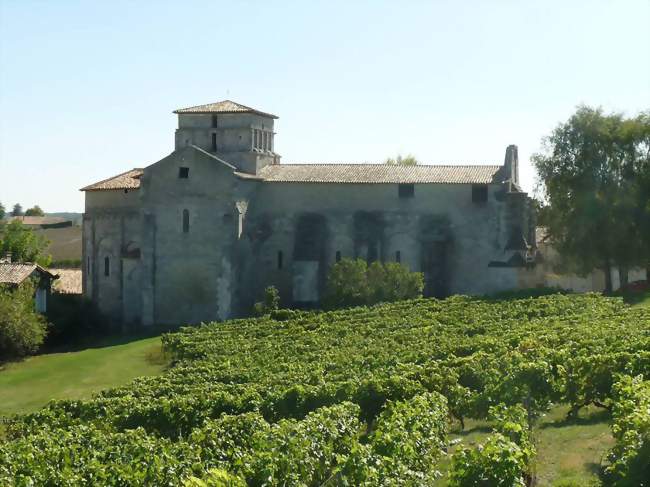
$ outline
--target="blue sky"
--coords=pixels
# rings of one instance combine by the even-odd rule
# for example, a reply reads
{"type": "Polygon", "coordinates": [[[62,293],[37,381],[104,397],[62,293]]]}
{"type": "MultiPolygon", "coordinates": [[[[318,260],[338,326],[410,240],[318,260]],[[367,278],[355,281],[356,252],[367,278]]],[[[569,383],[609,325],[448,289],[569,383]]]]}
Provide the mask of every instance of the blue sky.
{"type": "Polygon", "coordinates": [[[535,177],[527,159],[540,148],[540,139],[582,103],[633,114],[650,106],[650,1],[463,1],[195,2],[120,2],[0,0],[0,201],[9,208],[17,201],[26,207],[38,204],[47,211],[83,211],[83,197],[78,188],[131,168],[152,164],[173,150],[174,109],[228,98],[278,115],[276,149],[286,162],[377,162],[400,153],[413,153],[422,163],[502,163],[507,144],[518,144],[524,188],[532,190],[535,177]]]}

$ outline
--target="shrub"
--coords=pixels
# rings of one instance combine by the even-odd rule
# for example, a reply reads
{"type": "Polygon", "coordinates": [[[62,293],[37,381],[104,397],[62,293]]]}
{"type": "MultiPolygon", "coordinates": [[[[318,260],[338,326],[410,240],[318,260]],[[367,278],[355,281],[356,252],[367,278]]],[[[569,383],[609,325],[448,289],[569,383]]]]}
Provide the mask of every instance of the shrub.
{"type": "Polygon", "coordinates": [[[528,485],[530,478],[530,463],[535,453],[528,427],[527,411],[520,405],[508,407],[502,404],[490,408],[489,413],[490,418],[496,421],[495,433],[483,443],[474,448],[462,448],[455,453],[452,459],[450,486],[462,487],[490,485],[507,487],[528,485]]]}
{"type": "Polygon", "coordinates": [[[609,455],[610,464],[605,471],[610,485],[623,487],[647,485],[647,481],[650,477],[650,381],[644,381],[642,376],[633,377],[623,376],[613,389],[615,399],[612,411],[613,424],[612,429],[616,443],[609,455]]]}
{"type": "Polygon", "coordinates": [[[52,325],[46,341],[46,346],[66,344],[110,333],[110,324],[93,302],[77,295],[59,294],[53,294],[48,301],[47,318],[52,325]]]}
{"type": "Polygon", "coordinates": [[[0,362],[10,359],[19,357],[36,352],[42,344],[47,333],[47,324],[45,318],[35,311],[33,296],[34,287],[31,283],[24,284],[13,290],[0,285],[0,362]]]}
{"type": "Polygon", "coordinates": [[[280,301],[280,297],[279,292],[275,286],[269,286],[265,288],[264,293],[263,301],[255,303],[254,308],[254,313],[259,316],[265,315],[270,313],[273,311],[278,310],[280,301]]]}
{"type": "Polygon", "coordinates": [[[382,302],[390,302],[421,297],[424,286],[423,273],[410,272],[408,268],[398,263],[388,263],[374,262],[369,267],[364,260],[343,259],[332,266],[328,275],[324,304],[329,309],[374,304],[382,302]]]}
{"type": "Polygon", "coordinates": [[[525,460],[525,455],[521,447],[501,434],[497,432],[475,448],[462,448],[453,455],[449,486],[455,487],[486,486],[503,487],[526,486],[525,473],[527,466],[525,460]]]}

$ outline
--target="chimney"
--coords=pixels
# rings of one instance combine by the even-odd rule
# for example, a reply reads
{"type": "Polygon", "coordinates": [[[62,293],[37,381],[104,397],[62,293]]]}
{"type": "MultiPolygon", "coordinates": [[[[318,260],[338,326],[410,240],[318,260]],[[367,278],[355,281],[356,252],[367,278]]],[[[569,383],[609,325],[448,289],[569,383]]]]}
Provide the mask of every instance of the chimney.
{"type": "Polygon", "coordinates": [[[12,253],[9,251],[8,251],[2,256],[0,256],[0,263],[11,263],[12,261],[12,253]]]}
{"type": "Polygon", "coordinates": [[[516,184],[519,184],[519,178],[518,155],[518,149],[516,145],[509,145],[506,150],[504,165],[506,170],[506,175],[510,181],[516,184]]]}

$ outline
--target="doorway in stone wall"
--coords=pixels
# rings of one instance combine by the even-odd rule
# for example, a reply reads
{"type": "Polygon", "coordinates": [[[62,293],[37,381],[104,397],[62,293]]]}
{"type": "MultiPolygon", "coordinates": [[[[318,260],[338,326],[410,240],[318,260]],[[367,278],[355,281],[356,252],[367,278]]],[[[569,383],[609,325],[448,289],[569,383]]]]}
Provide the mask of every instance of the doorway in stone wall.
{"type": "Polygon", "coordinates": [[[447,243],[443,241],[423,243],[422,254],[422,271],[424,275],[424,297],[430,297],[443,298],[448,296],[448,279],[447,274],[448,270],[447,259],[447,243]]]}

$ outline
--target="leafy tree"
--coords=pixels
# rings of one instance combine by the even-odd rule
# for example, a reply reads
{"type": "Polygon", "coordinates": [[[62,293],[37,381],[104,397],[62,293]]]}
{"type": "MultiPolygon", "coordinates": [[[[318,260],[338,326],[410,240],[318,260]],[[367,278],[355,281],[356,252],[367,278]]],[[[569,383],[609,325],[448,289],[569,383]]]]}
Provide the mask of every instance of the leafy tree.
{"type": "Polygon", "coordinates": [[[16,203],[13,208],[12,215],[13,216],[22,216],[23,214],[23,210],[22,206],[18,203],[16,203]]]}
{"type": "Polygon", "coordinates": [[[45,216],[45,214],[43,210],[37,205],[33,206],[35,207],[30,208],[25,212],[25,216],[45,216]]]}
{"type": "Polygon", "coordinates": [[[580,274],[588,273],[594,268],[601,268],[606,274],[606,291],[612,292],[611,268],[618,264],[625,283],[627,267],[647,263],[650,259],[650,182],[650,115],[646,113],[626,120],[622,114],[604,114],[602,110],[581,106],[567,122],[559,124],[551,134],[543,140],[544,151],[531,157],[539,176],[538,182],[548,204],[545,210],[546,225],[552,242],[562,257],[566,266],[580,274]]]}
{"type": "Polygon", "coordinates": [[[5,209],[2,203],[0,201],[0,220],[3,220],[5,216],[5,209]]]}
{"type": "Polygon", "coordinates": [[[16,289],[10,289],[0,285],[0,362],[10,359],[19,357],[36,352],[42,344],[47,333],[47,325],[44,317],[35,311],[33,295],[35,286],[30,282],[26,282],[16,289]]]}
{"type": "Polygon", "coordinates": [[[418,164],[418,160],[413,155],[409,154],[407,156],[397,155],[396,159],[390,157],[385,160],[385,164],[390,165],[414,166],[418,164]]]}
{"type": "Polygon", "coordinates": [[[331,267],[328,277],[324,302],[327,307],[334,308],[364,305],[408,299],[421,297],[424,285],[423,274],[415,272],[410,272],[408,268],[398,263],[388,263],[374,262],[369,267],[364,260],[343,259],[331,267]]]}
{"type": "Polygon", "coordinates": [[[45,237],[38,235],[24,225],[19,220],[15,220],[2,227],[0,235],[0,253],[11,252],[13,262],[35,262],[46,267],[51,261],[51,256],[45,253],[49,242],[45,237]]]}

